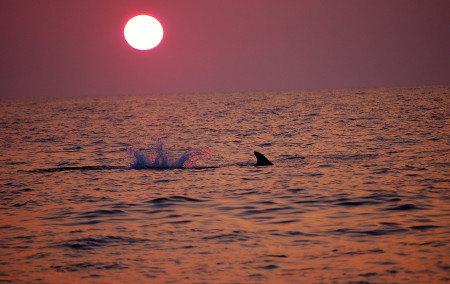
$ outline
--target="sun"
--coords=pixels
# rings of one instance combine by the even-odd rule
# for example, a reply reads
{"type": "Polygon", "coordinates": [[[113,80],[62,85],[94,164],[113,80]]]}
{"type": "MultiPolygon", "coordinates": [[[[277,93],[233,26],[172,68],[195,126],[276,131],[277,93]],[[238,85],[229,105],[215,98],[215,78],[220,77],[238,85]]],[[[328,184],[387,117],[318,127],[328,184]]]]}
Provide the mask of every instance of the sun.
{"type": "Polygon", "coordinates": [[[125,26],[124,31],[124,36],[128,44],[132,47],[139,50],[148,50],[153,48],[157,46],[161,41],[163,37],[163,28],[159,21],[153,17],[146,15],[139,15],[130,19],[125,26]]]}

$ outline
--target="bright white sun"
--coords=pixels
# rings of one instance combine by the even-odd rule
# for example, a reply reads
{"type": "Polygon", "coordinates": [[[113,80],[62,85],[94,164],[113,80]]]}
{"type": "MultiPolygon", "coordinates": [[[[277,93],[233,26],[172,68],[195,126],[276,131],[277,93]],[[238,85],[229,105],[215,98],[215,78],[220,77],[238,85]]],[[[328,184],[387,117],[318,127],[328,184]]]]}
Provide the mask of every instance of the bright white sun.
{"type": "Polygon", "coordinates": [[[161,41],[163,37],[163,30],[162,26],[156,18],[146,15],[139,15],[130,19],[125,26],[124,31],[124,36],[129,45],[136,49],[141,50],[146,50],[151,49],[157,46],[161,41]]]}

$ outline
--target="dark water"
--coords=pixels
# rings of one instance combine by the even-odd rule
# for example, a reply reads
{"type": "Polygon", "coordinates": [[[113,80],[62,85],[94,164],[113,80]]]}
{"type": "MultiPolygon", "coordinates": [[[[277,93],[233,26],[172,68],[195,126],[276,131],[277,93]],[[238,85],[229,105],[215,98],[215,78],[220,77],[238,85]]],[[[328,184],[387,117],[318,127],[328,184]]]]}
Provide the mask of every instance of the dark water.
{"type": "Polygon", "coordinates": [[[0,101],[0,282],[23,283],[445,283],[450,281],[449,242],[450,86],[413,88],[360,89],[143,97],[18,100],[0,101]],[[253,167],[255,150],[263,153],[276,165],[267,167],[253,167]]]}

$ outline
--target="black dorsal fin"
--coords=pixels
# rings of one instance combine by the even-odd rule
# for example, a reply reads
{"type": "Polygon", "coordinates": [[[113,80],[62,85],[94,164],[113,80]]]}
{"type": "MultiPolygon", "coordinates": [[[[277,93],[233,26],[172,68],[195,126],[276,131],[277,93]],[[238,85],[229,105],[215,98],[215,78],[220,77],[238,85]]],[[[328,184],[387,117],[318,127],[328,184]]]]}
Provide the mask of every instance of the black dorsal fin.
{"type": "Polygon", "coordinates": [[[262,154],[256,151],[254,151],[254,155],[255,155],[257,159],[257,164],[256,162],[255,166],[264,166],[273,165],[273,163],[269,160],[262,154]]]}

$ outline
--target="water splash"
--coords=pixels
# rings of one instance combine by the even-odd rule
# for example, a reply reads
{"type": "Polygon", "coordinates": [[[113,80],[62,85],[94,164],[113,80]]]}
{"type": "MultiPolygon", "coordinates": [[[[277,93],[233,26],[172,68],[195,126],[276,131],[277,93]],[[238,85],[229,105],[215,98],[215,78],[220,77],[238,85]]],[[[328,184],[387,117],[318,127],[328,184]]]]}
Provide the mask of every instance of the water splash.
{"type": "Polygon", "coordinates": [[[151,154],[147,155],[140,150],[134,147],[129,147],[128,152],[133,161],[130,165],[131,168],[136,169],[147,169],[151,168],[156,169],[189,168],[196,168],[196,163],[200,158],[209,159],[213,156],[213,151],[206,149],[194,149],[187,151],[183,154],[177,159],[170,159],[167,154],[164,150],[162,142],[158,142],[155,150],[153,150],[151,154]]]}

